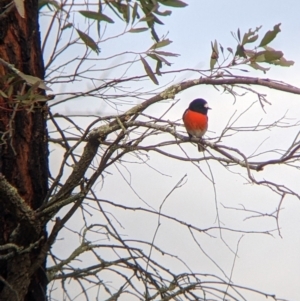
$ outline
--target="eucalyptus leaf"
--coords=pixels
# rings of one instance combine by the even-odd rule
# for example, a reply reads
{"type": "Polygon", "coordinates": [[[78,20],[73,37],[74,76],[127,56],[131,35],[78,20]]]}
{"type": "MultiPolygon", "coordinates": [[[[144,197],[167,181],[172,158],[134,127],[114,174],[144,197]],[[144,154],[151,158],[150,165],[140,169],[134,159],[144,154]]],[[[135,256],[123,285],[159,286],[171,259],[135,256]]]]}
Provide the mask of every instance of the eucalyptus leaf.
{"type": "Polygon", "coordinates": [[[283,58],[283,52],[281,51],[266,51],[265,56],[266,62],[273,62],[271,61],[279,60],[282,56],[283,58]]]}
{"type": "Polygon", "coordinates": [[[99,12],[91,11],[82,10],[78,12],[83,15],[83,16],[87,18],[92,19],[99,21],[104,21],[110,23],[114,23],[114,21],[110,18],[104,14],[103,14],[99,12]]]}
{"type": "Polygon", "coordinates": [[[24,0],[15,0],[13,1],[17,10],[19,14],[22,18],[25,18],[25,11],[24,0]]]}
{"type": "Polygon", "coordinates": [[[281,23],[280,23],[276,25],[275,25],[273,29],[273,30],[268,31],[263,38],[260,43],[259,46],[260,47],[264,46],[268,44],[275,38],[277,34],[281,31],[280,28],[281,23]]]}
{"type": "Polygon", "coordinates": [[[138,8],[138,4],[139,3],[135,2],[132,10],[132,25],[137,17],[138,18],[139,18],[138,11],[137,12],[138,8]]]}
{"type": "Polygon", "coordinates": [[[211,71],[214,67],[217,61],[216,59],[212,58],[210,60],[210,69],[211,71]]]}
{"type": "Polygon", "coordinates": [[[176,57],[181,56],[179,54],[168,52],[163,51],[159,51],[155,50],[155,54],[156,53],[163,56],[172,56],[176,57]]]}
{"type": "Polygon", "coordinates": [[[162,12],[161,13],[158,9],[154,11],[155,14],[163,16],[168,16],[172,14],[172,11],[170,10],[166,10],[162,12]]]}
{"type": "Polygon", "coordinates": [[[269,63],[278,60],[283,56],[283,52],[279,51],[271,50],[264,50],[266,51],[262,51],[255,53],[256,54],[252,57],[255,59],[255,62],[264,62],[269,63]]]}
{"type": "Polygon", "coordinates": [[[252,37],[248,39],[246,43],[251,43],[255,42],[258,38],[258,35],[256,35],[252,36],[252,37]]]}
{"type": "Polygon", "coordinates": [[[211,53],[210,64],[210,69],[212,70],[214,67],[218,59],[219,55],[218,44],[216,40],[215,40],[213,44],[211,41],[212,55],[211,53]]]}
{"type": "Polygon", "coordinates": [[[284,67],[289,67],[293,65],[294,65],[295,62],[292,60],[287,60],[283,57],[282,56],[279,60],[270,62],[270,64],[276,65],[284,67]]]}
{"type": "Polygon", "coordinates": [[[168,39],[166,39],[161,41],[160,41],[151,46],[150,49],[155,49],[164,47],[172,43],[172,41],[168,39]]]}
{"type": "Polygon", "coordinates": [[[270,68],[266,68],[261,66],[255,62],[251,62],[250,66],[255,69],[257,70],[264,71],[262,72],[266,73],[266,71],[270,70],[270,68]]]}
{"type": "Polygon", "coordinates": [[[252,31],[250,28],[247,33],[244,34],[243,39],[241,44],[244,45],[248,43],[252,43],[256,41],[258,39],[258,35],[256,34],[255,33],[261,28],[256,28],[256,30],[252,31]]]}
{"type": "Polygon", "coordinates": [[[0,90],[0,95],[4,98],[8,98],[8,96],[4,91],[0,90]]]}
{"type": "Polygon", "coordinates": [[[150,53],[152,54],[147,54],[147,55],[152,57],[152,58],[156,57],[155,59],[165,63],[166,65],[171,66],[171,63],[169,62],[164,58],[156,53],[150,53]]]}
{"type": "Polygon", "coordinates": [[[76,29],[77,32],[82,41],[84,42],[86,46],[90,48],[98,54],[100,53],[100,50],[97,44],[96,43],[90,36],[83,32],[78,29],[76,29]]]}
{"type": "Polygon", "coordinates": [[[141,56],[140,57],[140,58],[146,72],[146,73],[153,82],[154,83],[157,85],[159,84],[158,80],[157,80],[155,75],[152,70],[150,66],[145,59],[141,56]]]}
{"type": "Polygon", "coordinates": [[[122,13],[123,17],[127,24],[128,23],[130,22],[130,5],[121,4],[120,7],[120,9],[122,13]]]}
{"type": "Polygon", "coordinates": [[[164,23],[154,15],[152,14],[151,14],[153,17],[153,21],[158,24],[163,25],[164,25],[164,23]]]}
{"type": "Polygon", "coordinates": [[[146,31],[150,29],[147,27],[142,27],[140,28],[132,28],[129,30],[128,31],[128,32],[133,33],[145,32],[146,31]]]}
{"type": "Polygon", "coordinates": [[[47,87],[43,80],[37,77],[25,74],[23,72],[19,71],[16,73],[24,80],[25,80],[28,85],[33,86],[35,85],[37,87],[44,90],[52,90],[51,88],[47,87]]]}
{"type": "Polygon", "coordinates": [[[148,16],[146,17],[147,16],[143,17],[138,21],[141,22],[149,22],[153,21],[154,17],[152,16],[148,16]]]}
{"type": "Polygon", "coordinates": [[[222,52],[222,55],[224,53],[224,49],[222,45],[220,44],[219,44],[221,52],[222,52]]]}
{"type": "Polygon", "coordinates": [[[166,6],[175,7],[184,7],[188,5],[184,2],[179,0],[158,0],[156,1],[166,6]]]}
{"type": "Polygon", "coordinates": [[[73,27],[73,24],[71,23],[67,23],[66,25],[61,28],[61,30],[63,30],[73,27]]]}
{"type": "Polygon", "coordinates": [[[239,44],[237,47],[235,55],[241,57],[247,58],[246,53],[245,55],[245,51],[243,45],[239,44]]]}
{"type": "Polygon", "coordinates": [[[57,1],[51,0],[39,0],[38,2],[38,6],[39,10],[45,6],[46,5],[50,6],[49,5],[55,6],[54,7],[58,10],[60,10],[61,9],[59,3],[57,1]]]}
{"type": "Polygon", "coordinates": [[[238,28],[237,34],[239,42],[240,41],[241,41],[240,29],[238,28]]]}

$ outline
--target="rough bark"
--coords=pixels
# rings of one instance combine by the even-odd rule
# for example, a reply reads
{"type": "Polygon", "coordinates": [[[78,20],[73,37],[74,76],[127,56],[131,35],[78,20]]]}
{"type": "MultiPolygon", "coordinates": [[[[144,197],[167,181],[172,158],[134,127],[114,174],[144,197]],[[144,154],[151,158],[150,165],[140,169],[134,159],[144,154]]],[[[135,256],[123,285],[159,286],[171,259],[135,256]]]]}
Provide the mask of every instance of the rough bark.
{"type": "MultiPolygon", "coordinates": [[[[27,300],[34,301],[45,300],[46,279],[43,265],[32,271],[32,267],[46,236],[44,225],[36,220],[32,211],[40,207],[47,193],[48,161],[46,118],[46,106],[40,103],[18,102],[16,95],[25,94],[29,88],[8,68],[0,64],[0,89],[6,93],[0,95],[0,173],[4,184],[0,186],[0,300],[27,300]],[[9,243],[14,244],[17,249],[11,248],[1,248],[9,243]],[[12,85],[11,92],[7,87],[12,85]]],[[[25,10],[25,18],[21,17],[15,7],[7,9],[10,0],[0,2],[0,58],[24,73],[44,79],[44,68],[41,50],[38,20],[38,0],[24,0],[25,10]]],[[[44,93],[37,89],[36,93],[44,93]]]]}

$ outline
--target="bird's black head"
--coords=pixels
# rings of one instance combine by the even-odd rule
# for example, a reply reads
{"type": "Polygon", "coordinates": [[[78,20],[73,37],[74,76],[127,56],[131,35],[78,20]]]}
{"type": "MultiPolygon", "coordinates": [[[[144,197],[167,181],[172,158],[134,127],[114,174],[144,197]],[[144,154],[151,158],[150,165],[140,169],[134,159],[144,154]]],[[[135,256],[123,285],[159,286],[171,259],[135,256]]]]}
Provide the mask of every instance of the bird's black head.
{"type": "Polygon", "coordinates": [[[189,106],[189,110],[201,113],[206,115],[209,109],[210,109],[207,103],[204,99],[200,98],[197,98],[191,102],[189,106]]]}

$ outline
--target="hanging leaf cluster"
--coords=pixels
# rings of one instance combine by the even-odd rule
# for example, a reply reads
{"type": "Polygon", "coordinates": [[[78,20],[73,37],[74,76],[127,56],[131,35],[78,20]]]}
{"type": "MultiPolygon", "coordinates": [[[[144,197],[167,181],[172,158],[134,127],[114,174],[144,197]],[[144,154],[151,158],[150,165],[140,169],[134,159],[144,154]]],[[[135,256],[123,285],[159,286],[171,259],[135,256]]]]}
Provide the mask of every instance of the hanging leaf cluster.
{"type": "MultiPolygon", "coordinates": [[[[250,44],[255,43],[260,38],[258,33],[262,26],[256,28],[255,30],[250,29],[242,36],[239,28],[236,33],[232,33],[238,43],[234,52],[232,48],[228,47],[227,50],[233,57],[231,65],[246,64],[250,66],[255,69],[260,70],[264,72],[268,71],[270,68],[262,66],[261,63],[265,63],[275,65],[286,67],[292,66],[295,62],[284,58],[284,54],[282,51],[276,50],[268,45],[275,39],[277,35],[280,31],[280,23],[275,25],[272,30],[267,31],[258,44],[258,45],[253,47],[249,49],[250,44]]],[[[219,58],[219,53],[218,44],[216,40],[212,45],[212,52],[210,60],[210,65],[211,71],[214,67],[219,58]]],[[[224,56],[224,48],[219,44],[222,53],[224,56]]]]}
{"type": "Polygon", "coordinates": [[[160,69],[162,68],[163,64],[163,63],[171,67],[171,63],[164,57],[176,57],[180,55],[172,52],[161,51],[160,48],[167,46],[172,43],[172,41],[168,39],[164,39],[160,41],[153,44],[146,53],[147,56],[153,60],[156,61],[156,68],[155,72],[153,71],[152,70],[150,66],[147,62],[146,59],[141,56],[140,57],[142,63],[146,72],[146,73],[153,82],[158,85],[159,83],[156,77],[155,73],[158,75],[161,75],[160,69]]]}
{"type": "MultiPolygon", "coordinates": [[[[159,18],[171,15],[172,11],[163,9],[160,7],[164,6],[177,8],[181,8],[187,6],[185,2],[178,0],[159,0],[155,1],[149,0],[124,1],[120,0],[105,0],[103,4],[100,0],[98,6],[98,11],[80,10],[79,13],[86,18],[96,21],[96,23],[99,37],[100,35],[100,28],[101,22],[106,22],[112,24],[116,22],[106,14],[101,13],[105,4],[116,17],[132,27],[127,32],[134,33],[138,33],[150,30],[152,36],[156,42],[160,41],[157,33],[155,29],[155,24],[163,25],[164,24],[159,18]],[[144,22],[147,25],[139,25],[144,22]]],[[[80,39],[92,50],[99,54],[100,50],[97,45],[94,39],[86,33],[76,29],[80,39]]],[[[42,0],[40,7],[53,5],[52,1],[42,0]]]]}

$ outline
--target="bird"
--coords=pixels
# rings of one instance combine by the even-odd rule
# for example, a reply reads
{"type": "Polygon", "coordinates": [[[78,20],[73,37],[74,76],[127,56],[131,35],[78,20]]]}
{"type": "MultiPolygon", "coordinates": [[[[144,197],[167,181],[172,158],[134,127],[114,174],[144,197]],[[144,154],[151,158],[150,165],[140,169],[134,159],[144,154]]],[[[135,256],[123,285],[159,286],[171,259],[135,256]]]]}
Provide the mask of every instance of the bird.
{"type": "MultiPolygon", "coordinates": [[[[207,114],[209,109],[211,109],[208,105],[207,101],[201,98],[197,98],[192,101],[189,105],[189,106],[185,111],[182,118],[183,120],[184,125],[188,134],[190,138],[194,137],[196,138],[200,138],[200,142],[202,137],[206,132],[208,127],[208,118],[207,114]]],[[[204,151],[203,147],[199,143],[198,145],[198,150],[200,151],[204,151]]]]}

